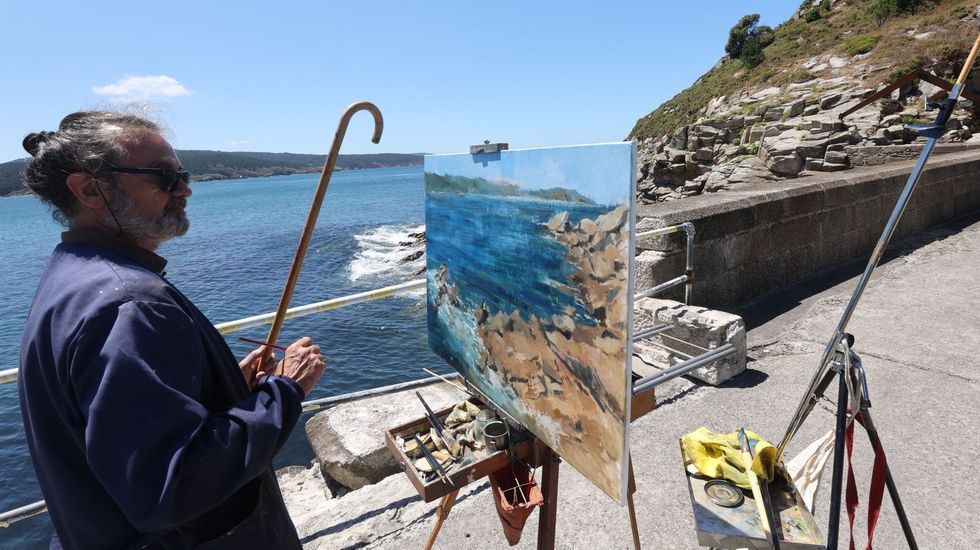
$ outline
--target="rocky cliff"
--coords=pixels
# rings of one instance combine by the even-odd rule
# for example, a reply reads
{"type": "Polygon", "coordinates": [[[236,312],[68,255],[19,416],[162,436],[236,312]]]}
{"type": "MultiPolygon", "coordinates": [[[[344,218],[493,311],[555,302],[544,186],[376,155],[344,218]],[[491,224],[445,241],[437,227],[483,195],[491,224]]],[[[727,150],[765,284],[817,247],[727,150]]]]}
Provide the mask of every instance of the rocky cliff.
{"type": "MultiPolygon", "coordinates": [[[[725,57],[693,85],[638,121],[628,138],[638,140],[638,201],[646,204],[723,190],[735,186],[803,176],[813,172],[845,170],[870,156],[887,157],[889,153],[869,155],[866,148],[914,144],[925,139],[905,128],[905,124],[932,121],[946,92],[940,87],[920,79],[912,79],[883,98],[840,118],[842,114],[916,68],[948,81],[954,81],[978,31],[978,6],[975,1],[891,2],[884,0],[807,0],[793,18],[773,30],[771,41],[754,67],[743,59],[725,57]],[[883,14],[875,9],[893,4],[899,6],[883,14]]],[[[973,103],[962,97],[942,141],[980,143],[973,103]]],[[[974,71],[966,91],[980,92],[980,71],[974,71]]],[[[908,148],[897,148],[907,157],[908,148]]]]}

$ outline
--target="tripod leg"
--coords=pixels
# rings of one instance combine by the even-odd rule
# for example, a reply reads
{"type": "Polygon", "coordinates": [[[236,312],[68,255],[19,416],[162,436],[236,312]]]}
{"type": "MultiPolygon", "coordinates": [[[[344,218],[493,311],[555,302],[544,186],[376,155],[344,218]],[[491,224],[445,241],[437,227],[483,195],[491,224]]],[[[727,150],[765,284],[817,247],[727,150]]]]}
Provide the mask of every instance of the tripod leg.
{"type": "Polygon", "coordinates": [[[542,489],[544,500],[540,513],[537,546],[538,550],[553,550],[555,546],[557,503],[560,457],[545,446],[542,456],[543,467],[542,474],[542,489]]]}
{"type": "Polygon", "coordinates": [[[841,368],[837,406],[837,417],[835,438],[832,487],[830,505],[829,523],[827,533],[827,550],[836,550],[838,546],[838,539],[841,499],[841,495],[845,446],[845,435],[847,416],[847,409],[848,393],[844,370],[841,368]]]}
{"type": "Polygon", "coordinates": [[[629,468],[629,484],[627,494],[628,509],[632,534],[634,550],[641,550],[641,547],[635,508],[634,500],[633,496],[635,492],[635,480],[632,463],[632,459],[630,459],[629,468]]]}
{"type": "Polygon", "coordinates": [[[437,513],[436,522],[425,546],[425,550],[431,550],[445,520],[448,516],[455,502],[459,490],[456,490],[443,497],[437,509],[437,513]]]}
{"type": "MultiPolygon", "coordinates": [[[[911,526],[906,514],[891,473],[890,468],[886,472],[886,485],[901,526],[910,549],[917,550],[918,548],[911,526]]],[[[863,406],[861,412],[864,421],[864,425],[873,448],[877,453],[879,446],[879,438],[868,408],[863,406]]]]}

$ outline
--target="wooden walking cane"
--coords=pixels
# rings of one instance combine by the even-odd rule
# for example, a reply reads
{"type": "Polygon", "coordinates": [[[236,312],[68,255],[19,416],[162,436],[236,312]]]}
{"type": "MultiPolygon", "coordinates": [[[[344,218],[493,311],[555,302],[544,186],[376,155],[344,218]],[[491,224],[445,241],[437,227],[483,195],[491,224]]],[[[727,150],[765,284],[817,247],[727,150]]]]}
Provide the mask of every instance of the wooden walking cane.
{"type": "MultiPolygon", "coordinates": [[[[373,115],[375,123],[374,131],[371,141],[375,144],[379,143],[383,130],[383,120],[380,110],[374,104],[367,101],[359,101],[352,104],[346,109],[339,122],[332,146],[325,162],[300,241],[297,247],[287,280],[281,296],[273,323],[266,341],[270,344],[276,344],[290,301],[302,267],[328,185],[351,117],[358,111],[367,110],[373,115]]],[[[260,372],[262,367],[261,358],[255,372],[260,372]]]]}

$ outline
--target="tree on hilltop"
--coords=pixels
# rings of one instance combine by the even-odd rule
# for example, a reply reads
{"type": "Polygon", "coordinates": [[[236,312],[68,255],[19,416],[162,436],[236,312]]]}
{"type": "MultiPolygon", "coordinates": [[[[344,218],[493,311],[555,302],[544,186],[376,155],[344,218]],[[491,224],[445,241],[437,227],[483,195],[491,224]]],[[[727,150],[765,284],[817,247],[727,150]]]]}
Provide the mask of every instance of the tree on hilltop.
{"type": "Polygon", "coordinates": [[[731,28],[728,41],[724,50],[731,58],[739,58],[749,67],[754,67],[760,64],[764,59],[763,49],[774,41],[774,33],[771,27],[759,24],[760,14],[750,14],[742,17],[736,25],[731,28]]]}

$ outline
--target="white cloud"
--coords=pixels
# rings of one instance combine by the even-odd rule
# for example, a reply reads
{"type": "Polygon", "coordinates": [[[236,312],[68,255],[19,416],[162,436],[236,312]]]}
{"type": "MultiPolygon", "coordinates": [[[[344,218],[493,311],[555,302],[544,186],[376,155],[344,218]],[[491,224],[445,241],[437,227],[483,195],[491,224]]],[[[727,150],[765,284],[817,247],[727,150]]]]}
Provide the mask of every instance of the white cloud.
{"type": "Polygon", "coordinates": [[[193,93],[172,77],[164,75],[157,76],[125,76],[115,83],[102,86],[96,86],[92,88],[93,92],[99,95],[109,96],[111,102],[125,102],[163,100],[175,97],[190,95],[193,93]]]}
{"type": "Polygon", "coordinates": [[[234,140],[229,142],[229,145],[236,146],[249,144],[251,141],[248,139],[244,139],[240,140],[234,140]]]}

